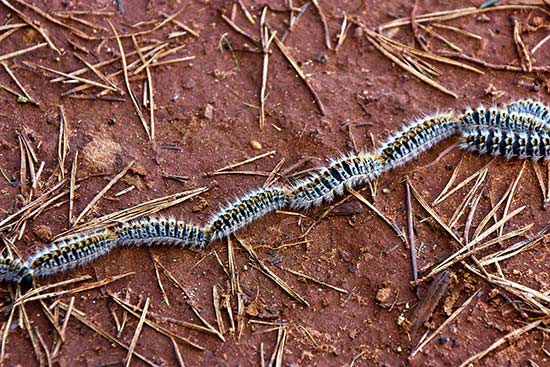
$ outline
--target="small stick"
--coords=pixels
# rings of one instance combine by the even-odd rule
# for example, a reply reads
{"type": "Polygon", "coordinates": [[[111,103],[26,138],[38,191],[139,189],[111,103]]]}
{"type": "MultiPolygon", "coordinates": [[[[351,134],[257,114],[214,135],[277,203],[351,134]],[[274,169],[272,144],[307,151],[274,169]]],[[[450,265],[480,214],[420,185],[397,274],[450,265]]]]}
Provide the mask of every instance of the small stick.
{"type": "Polygon", "coordinates": [[[330,33],[325,15],[318,1],[319,0],[312,0],[313,5],[314,5],[318,12],[321,19],[322,25],[323,25],[325,42],[327,49],[332,50],[331,42],[330,37],[330,33]]]}
{"type": "MultiPolygon", "coordinates": [[[[79,310],[75,308],[74,309],[72,314],[74,319],[78,320],[78,321],[86,326],[105,339],[113,343],[118,345],[127,350],[130,348],[118,339],[107,332],[92,322],[87,318],[86,319],[86,314],[79,310]]],[[[148,359],[142,355],[134,351],[133,354],[135,356],[149,365],[153,367],[158,367],[159,365],[148,359]]],[[[68,311],[68,306],[62,302],[59,302],[59,306],[61,310],[68,311]]]]}
{"type": "Polygon", "coordinates": [[[29,4],[22,0],[13,0],[16,2],[32,10],[41,16],[53,23],[61,27],[68,29],[77,36],[84,39],[89,40],[93,40],[94,38],[90,36],[78,29],[64,23],[53,17],[44,11],[37,7],[31,4],[29,4]]]}
{"type": "Polygon", "coordinates": [[[152,260],[154,266],[156,279],[157,279],[157,283],[161,292],[163,296],[164,302],[165,302],[167,306],[171,306],[167,295],[165,291],[164,287],[160,278],[159,268],[157,264],[157,261],[154,256],[151,250],[149,248],[149,254],[152,260]]]}
{"type": "MultiPolygon", "coordinates": [[[[102,73],[93,65],[86,61],[83,57],[76,53],[72,53],[76,58],[82,62],[97,76],[106,83],[109,84],[118,91],[118,87],[109,79],[102,73]]],[[[71,79],[75,79],[70,74],[69,75],[70,80],[71,79]]]]}
{"type": "Polygon", "coordinates": [[[532,72],[532,63],[530,55],[521,37],[519,27],[519,23],[516,17],[510,17],[513,25],[513,37],[520,60],[523,71],[528,72],[532,72]]]}
{"type": "Polygon", "coordinates": [[[268,156],[273,155],[277,152],[274,150],[253,157],[237,163],[231,164],[217,170],[213,171],[215,173],[225,171],[244,165],[255,161],[268,156]]]}
{"type": "Polygon", "coordinates": [[[133,337],[128,350],[128,353],[125,359],[125,367],[129,367],[131,362],[131,358],[133,354],[143,327],[144,322],[146,318],[151,298],[147,297],[144,305],[142,314],[140,318],[133,337]]]}
{"type": "Polygon", "coordinates": [[[176,356],[178,363],[180,367],[185,367],[185,364],[182,357],[181,353],[177,344],[174,338],[172,337],[170,337],[176,356]]]}
{"type": "Polygon", "coordinates": [[[71,75],[51,68],[41,65],[27,61],[22,62],[28,66],[45,70],[58,75],[65,77],[70,80],[71,79],[93,86],[117,92],[117,88],[101,83],[88,79],[76,76],[71,76],[71,75]]]}
{"type": "Polygon", "coordinates": [[[325,116],[326,112],[325,108],[321,100],[316,92],[311,85],[305,74],[291,55],[285,45],[275,36],[274,40],[279,49],[293,68],[305,84],[314,98],[320,111],[321,115],[325,116]]]}
{"type": "Polygon", "coordinates": [[[462,53],[463,51],[460,47],[456,45],[438,33],[432,30],[431,27],[427,27],[419,24],[418,26],[425,31],[425,32],[430,34],[441,41],[452,49],[458,52],[462,53]]]}
{"type": "Polygon", "coordinates": [[[411,200],[410,183],[409,178],[407,175],[405,184],[406,188],[406,199],[407,221],[407,238],[410,249],[411,261],[413,279],[415,282],[418,278],[418,274],[417,261],[415,241],[414,232],[414,227],[412,209],[411,200]]]}
{"type": "Polygon", "coordinates": [[[267,7],[264,7],[261,15],[260,22],[261,44],[263,56],[262,73],[262,79],[259,97],[260,101],[259,127],[261,131],[265,125],[265,102],[267,98],[266,95],[268,72],[268,68],[270,51],[269,49],[271,44],[276,34],[274,31],[270,36],[269,28],[265,24],[265,20],[267,13],[267,7]]]}
{"type": "Polygon", "coordinates": [[[185,56],[187,57],[176,58],[168,60],[153,62],[149,63],[151,67],[155,67],[167,65],[176,63],[183,62],[195,59],[195,56],[185,56]]]}
{"type": "Polygon", "coordinates": [[[7,54],[1,55],[0,56],[0,61],[4,61],[11,58],[15,57],[45,46],[48,44],[46,43],[41,43],[27,48],[15,51],[7,54]]]}
{"type": "Polygon", "coordinates": [[[249,40],[256,45],[260,45],[260,41],[255,38],[245,31],[240,28],[230,19],[229,19],[226,15],[222,14],[221,17],[226,23],[238,33],[240,34],[249,40]]]}
{"type": "Polygon", "coordinates": [[[338,35],[338,40],[336,45],[334,49],[337,52],[344,42],[347,37],[347,35],[348,31],[352,24],[348,24],[347,16],[345,13],[344,16],[341,27],[340,32],[338,35]]]}
{"type": "Polygon", "coordinates": [[[334,290],[340,293],[346,294],[350,293],[347,290],[337,287],[327,283],[308,275],[301,272],[290,269],[289,268],[281,267],[282,269],[287,271],[295,275],[311,281],[317,284],[322,285],[326,287],[334,290]]]}
{"type": "Polygon", "coordinates": [[[108,20],[107,20],[115,36],[120,53],[121,60],[122,64],[122,68],[127,89],[137,114],[148,137],[151,141],[151,137],[149,129],[141,110],[132,90],[128,77],[128,72],[126,60],[123,47],[118,33],[112,23],[108,20]]]}
{"type": "Polygon", "coordinates": [[[216,320],[220,334],[225,334],[225,329],[222,316],[221,309],[220,311],[221,298],[219,294],[218,289],[216,285],[214,285],[212,289],[213,303],[216,319],[216,320]]]}
{"type": "Polygon", "coordinates": [[[547,42],[550,40],[550,34],[549,34],[536,44],[531,50],[531,54],[533,54],[541,47],[547,42]]]}
{"type": "Polygon", "coordinates": [[[19,81],[11,70],[8,66],[7,64],[2,62],[2,65],[8,74],[23,93],[26,98],[33,104],[37,106],[39,105],[29,94],[24,87],[19,81]]]}
{"type": "Polygon", "coordinates": [[[425,324],[433,313],[435,309],[438,305],[441,299],[446,292],[451,281],[449,271],[445,271],[435,276],[425,294],[423,294],[422,298],[415,306],[411,314],[408,318],[408,323],[406,324],[408,331],[410,331],[418,328],[425,324]]]}
{"type": "MultiPolygon", "coordinates": [[[[59,54],[61,54],[61,52],[55,45],[48,36],[46,31],[45,31],[40,27],[35,24],[33,20],[32,20],[19,10],[12,5],[6,0],[0,0],[4,5],[15,13],[16,13],[18,17],[39,33],[44,39],[49,47],[55,51],[59,54]]],[[[42,43],[40,47],[44,46],[42,43]]],[[[0,61],[3,59],[0,57],[0,61]]],[[[37,46],[32,46],[35,47],[37,46]]]]}
{"type": "MultiPolygon", "coordinates": [[[[153,93],[154,95],[152,78],[149,66],[145,66],[145,71],[146,71],[148,91],[150,115],[150,125],[151,141],[154,142],[155,140],[155,130],[154,113],[155,107],[153,93]]],[[[145,58],[141,52],[136,38],[132,35],[132,39],[139,56],[141,60],[144,65],[146,64],[145,58]]],[[[144,96],[145,94],[145,87],[144,89],[144,96]]]]}
{"type": "MultiPolygon", "coordinates": [[[[180,21],[179,21],[176,19],[173,18],[169,20],[176,25],[192,35],[197,38],[200,38],[200,35],[195,31],[180,21]]],[[[166,18],[167,18],[170,16],[163,12],[160,13],[166,18]]]]}
{"type": "Polygon", "coordinates": [[[394,223],[393,223],[381,212],[371,203],[358,192],[353,189],[349,188],[347,190],[361,202],[366,205],[369,209],[373,210],[379,217],[393,229],[401,240],[407,245],[407,240],[405,235],[401,229],[394,223]]]}
{"type": "Polygon", "coordinates": [[[127,166],[108,183],[90,202],[82,211],[75,220],[73,224],[77,224],[95,205],[105,194],[108,190],[122,178],[133,165],[135,161],[131,161],[127,166]]]}
{"type": "Polygon", "coordinates": [[[421,49],[425,51],[428,51],[428,47],[425,42],[425,40],[422,36],[418,31],[419,24],[417,23],[416,18],[417,4],[417,0],[415,0],[413,8],[411,12],[410,19],[410,23],[413,34],[415,39],[418,43],[419,44],[421,49]]]}
{"type": "Polygon", "coordinates": [[[484,39],[482,37],[478,35],[454,26],[446,25],[438,23],[432,23],[431,26],[442,29],[450,30],[464,35],[470,38],[480,40],[484,39]]]}
{"type": "Polygon", "coordinates": [[[75,154],[72,164],[70,181],[69,202],[69,214],[68,212],[69,225],[71,226],[75,223],[73,219],[74,202],[75,196],[76,175],[77,171],[78,151],[76,151],[75,154]]]}
{"type": "Polygon", "coordinates": [[[479,292],[481,290],[479,289],[471,296],[444,321],[434,332],[420,343],[411,353],[411,357],[413,357],[426,345],[438,335],[441,333],[444,328],[456,319],[456,318],[471,302],[479,292]]]}
{"type": "Polygon", "coordinates": [[[507,334],[503,337],[499,339],[492,344],[485,350],[474,355],[470,357],[461,364],[460,367],[466,367],[476,362],[494,350],[511,341],[518,338],[523,334],[533,329],[538,327],[544,320],[536,320],[507,334]]]}

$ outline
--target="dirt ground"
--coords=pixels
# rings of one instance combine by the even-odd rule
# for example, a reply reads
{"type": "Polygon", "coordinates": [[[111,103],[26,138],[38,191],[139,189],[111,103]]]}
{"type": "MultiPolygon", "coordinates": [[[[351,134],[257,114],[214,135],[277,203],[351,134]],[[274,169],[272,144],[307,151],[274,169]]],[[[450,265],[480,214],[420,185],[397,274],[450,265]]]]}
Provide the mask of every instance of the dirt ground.
{"type": "MultiPolygon", "coordinates": [[[[263,184],[278,162],[284,159],[281,172],[306,158],[297,171],[326,164],[326,160],[355,148],[369,150],[406,122],[422,114],[532,97],[549,103],[547,73],[501,71],[480,67],[484,75],[436,62],[439,82],[457,95],[456,99],[418,80],[375,49],[355,25],[337,52],[327,49],[319,13],[312,4],[285,39],[285,44],[327,109],[323,117],[309,90],[274,44],[269,58],[265,126],[260,130],[258,117],[263,57],[247,38],[237,33],[221,17],[232,13],[232,1],[124,1],[124,14],[120,14],[114,1],[62,1],[33,1],[34,6],[49,11],[102,9],[113,15],[77,15],[102,27],[94,40],[85,40],[14,1],[9,2],[46,30],[61,55],[46,46],[5,61],[39,106],[17,102],[17,97],[0,89],[0,165],[8,180],[1,179],[0,207],[6,217],[27,203],[21,194],[18,132],[25,133],[43,165],[42,185],[58,172],[59,105],[64,108],[70,147],[65,165],[67,173],[78,150],[78,178],[84,178],[77,190],[74,213],[80,213],[109,180],[134,160],[134,168],[105,195],[85,218],[91,219],[165,195],[206,186],[209,191],[161,213],[203,224],[227,201],[263,184]],[[76,51],[92,64],[119,54],[107,20],[123,35],[149,29],[182,8],[176,18],[199,34],[175,37],[169,47],[184,46],[169,58],[194,56],[194,60],[153,67],[156,142],[150,142],[130,100],[121,74],[112,79],[125,93],[119,100],[81,99],[60,96],[76,84],[50,82],[56,75],[29,66],[25,60],[67,73],[85,66],[74,55],[74,42],[90,51],[76,51]],[[208,176],[204,174],[271,150],[276,153],[236,169],[261,173],[208,176]],[[224,33],[235,53],[218,46],[224,33]],[[114,195],[132,185],[137,188],[121,196],[114,195]],[[180,182],[165,176],[186,176],[180,182]]],[[[450,284],[427,324],[433,331],[473,294],[479,291],[457,318],[415,356],[409,356],[427,329],[423,324],[406,332],[399,321],[414,314],[414,306],[425,296],[430,280],[413,289],[409,249],[380,217],[352,197],[313,227],[301,243],[291,246],[328,206],[302,212],[303,216],[279,213],[262,218],[237,234],[240,239],[253,247],[261,260],[310,304],[298,303],[265,276],[242,247],[232,240],[245,315],[238,319],[237,299],[229,290],[227,241],[217,241],[203,252],[166,247],[119,249],[85,267],[39,281],[42,286],[88,274],[95,280],[130,272],[134,274],[104,286],[75,294],[74,306],[89,320],[116,337],[118,331],[112,313],[122,320],[124,310],[109,297],[113,293],[135,305],[150,299],[149,311],[166,318],[202,325],[189,304],[218,329],[213,302],[213,286],[228,299],[241,331],[230,331],[231,321],[223,309],[224,342],[214,334],[161,320],[159,324],[205,348],[203,352],[181,341],[176,344],[186,366],[325,366],[428,366],[457,365],[538,316],[532,312],[524,319],[515,304],[518,300],[493,295],[495,287],[464,269],[462,263],[452,266],[450,284]],[[169,306],[159,287],[151,254],[159,260],[186,290],[185,294],[166,277],[161,276],[169,306]],[[347,291],[343,293],[297,276],[284,269],[298,271],[347,291]],[[285,339],[274,362],[270,360],[284,329],[285,339]]],[[[405,176],[430,204],[446,185],[460,161],[458,183],[489,163],[476,225],[522,170],[522,162],[479,157],[454,149],[436,162],[438,156],[456,142],[451,139],[406,165],[380,177],[374,197],[369,189],[361,193],[400,228],[406,228],[405,176]]],[[[445,22],[481,35],[482,41],[445,30],[439,31],[469,54],[495,64],[520,65],[512,34],[511,15],[523,23],[537,14],[545,23],[550,20],[543,12],[532,10],[502,10],[445,22]]],[[[12,323],[7,323],[14,290],[3,284],[2,330],[9,328],[4,357],[5,366],[32,366],[47,362],[45,350],[52,351],[58,336],[39,301],[24,304],[31,328],[43,341],[31,340],[16,311],[12,323]]],[[[100,366],[123,365],[128,351],[101,336],[71,316],[67,325],[65,339],[52,363],[61,366],[100,366]]],[[[370,28],[412,13],[413,1],[320,1],[334,47],[344,14],[360,20],[370,28]]],[[[542,325],[488,354],[477,363],[484,366],[549,366],[547,331],[542,325]]],[[[519,282],[548,295],[550,288],[548,239],[499,264],[507,279],[519,282]]],[[[534,235],[549,222],[534,169],[527,163],[510,208],[527,207],[506,226],[508,231],[533,223],[525,238],[534,235]]],[[[458,245],[437,225],[417,203],[413,202],[419,270],[438,263],[456,251],[458,245]]],[[[49,238],[68,228],[68,203],[66,198],[28,223],[16,247],[25,259],[48,244],[49,238]]],[[[172,340],[145,325],[134,350],[160,366],[180,365],[172,340]]],[[[0,41],[0,55],[44,42],[36,31],[27,26],[0,41]]],[[[259,19],[264,2],[242,1],[256,20],[253,25],[236,4],[235,23],[259,40],[259,19]]],[[[288,27],[289,9],[285,1],[272,1],[266,19],[280,37],[288,27]]],[[[481,5],[481,1],[427,1],[417,1],[416,14],[481,5]]],[[[434,209],[447,223],[472,186],[473,181],[434,209]]],[[[137,38],[142,45],[183,29],[170,22],[137,38]]],[[[139,320],[127,314],[128,322],[117,339],[129,346],[139,320]]],[[[411,46],[414,41],[410,25],[388,31],[391,37],[411,46]]],[[[533,66],[545,66],[550,54],[548,43],[534,53],[533,66]]],[[[544,30],[523,34],[529,49],[546,35],[544,30]]],[[[0,17],[4,23],[21,22],[6,6],[0,4],[0,17]]],[[[130,81],[140,104],[145,74],[130,81]]],[[[18,89],[5,70],[0,68],[0,84],[18,89]]],[[[425,33],[431,49],[447,49],[443,42],[425,33]]],[[[54,297],[43,301],[63,323],[54,297]]],[[[106,74],[121,70],[119,61],[100,69],[106,74]]],[[[463,234],[467,213],[454,226],[456,233],[463,234]]],[[[134,49],[131,38],[122,39],[127,53],[134,49]]],[[[90,27],[73,21],[74,26],[92,35],[90,27]]],[[[94,87],[82,93],[92,97],[101,90],[94,87]]],[[[148,365],[133,355],[131,365],[148,365]]],[[[58,297],[68,304],[72,295],[58,297]]],[[[83,77],[102,81],[88,72],[83,77]]],[[[488,271],[496,274],[499,269],[489,265],[488,271]]],[[[305,2],[293,2],[297,9],[305,2]]],[[[147,122],[150,111],[143,109],[147,122]]]]}

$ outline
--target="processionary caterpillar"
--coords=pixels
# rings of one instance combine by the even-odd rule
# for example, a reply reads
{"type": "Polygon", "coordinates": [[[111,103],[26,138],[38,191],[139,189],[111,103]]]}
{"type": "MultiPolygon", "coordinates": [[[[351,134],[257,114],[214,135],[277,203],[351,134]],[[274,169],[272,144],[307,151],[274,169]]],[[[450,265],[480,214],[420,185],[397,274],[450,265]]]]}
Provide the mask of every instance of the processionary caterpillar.
{"type": "Polygon", "coordinates": [[[461,147],[466,150],[489,155],[532,160],[550,159],[550,109],[542,103],[528,99],[513,102],[503,108],[485,108],[469,109],[460,117],[451,112],[433,115],[419,119],[388,139],[374,154],[364,152],[348,155],[333,161],[296,185],[258,189],[237,199],[212,217],[205,228],[171,218],[145,218],[121,224],[111,229],[76,236],[56,242],[24,262],[17,259],[0,257],[0,282],[15,283],[32,283],[32,278],[56,274],[91,262],[116,247],[148,245],[177,245],[187,248],[203,248],[214,240],[223,238],[269,213],[286,207],[305,208],[330,202],[345,189],[369,182],[385,172],[408,162],[448,137],[458,133],[461,147]]]}

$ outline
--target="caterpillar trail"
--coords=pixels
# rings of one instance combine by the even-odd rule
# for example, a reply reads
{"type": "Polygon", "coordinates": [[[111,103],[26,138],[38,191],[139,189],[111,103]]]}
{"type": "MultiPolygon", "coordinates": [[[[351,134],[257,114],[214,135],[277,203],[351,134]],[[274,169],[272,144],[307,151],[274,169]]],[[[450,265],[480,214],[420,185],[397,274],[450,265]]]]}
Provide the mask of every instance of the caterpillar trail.
{"type": "Polygon", "coordinates": [[[221,239],[256,220],[272,212],[283,208],[287,206],[289,197],[287,190],[283,188],[274,187],[267,189],[261,189],[250,193],[232,203],[215,215],[212,218],[207,226],[207,231],[212,234],[212,239],[221,239]]]}
{"type": "Polygon", "coordinates": [[[468,109],[463,116],[459,124],[459,130],[469,129],[477,127],[482,128],[494,128],[514,132],[550,132],[550,125],[546,123],[534,114],[526,113],[526,110],[522,111],[514,108],[501,109],[494,107],[487,109],[481,105],[476,110],[468,109]]]}
{"type": "Polygon", "coordinates": [[[428,150],[438,143],[456,133],[457,129],[457,117],[452,113],[437,114],[420,119],[408,126],[406,126],[398,133],[389,138],[381,147],[377,152],[385,161],[384,171],[388,171],[404,164],[417,157],[422,153],[428,150]]]}
{"type": "Polygon", "coordinates": [[[41,277],[61,273],[67,270],[82,266],[108,253],[114,247],[115,233],[109,230],[106,230],[86,235],[81,235],[62,240],[53,244],[47,248],[33,256],[29,262],[28,266],[31,270],[34,276],[41,277]]]}
{"type": "Polygon", "coordinates": [[[512,113],[513,112],[529,115],[539,119],[550,129],[550,108],[541,102],[530,99],[521,100],[510,103],[507,107],[508,112],[512,113]]]}
{"type": "Polygon", "coordinates": [[[546,133],[526,132],[521,132],[511,131],[494,128],[486,128],[474,127],[466,130],[462,132],[461,141],[461,147],[468,151],[476,152],[482,155],[488,154],[494,156],[502,156],[506,159],[518,158],[521,159],[529,159],[536,161],[544,158],[545,160],[550,159],[550,135],[546,133]]]}
{"type": "Polygon", "coordinates": [[[542,103],[528,99],[515,101],[502,108],[486,108],[468,109],[463,115],[457,116],[453,112],[436,114],[419,119],[392,136],[373,154],[365,152],[331,161],[327,166],[294,185],[259,189],[237,199],[212,217],[209,223],[203,227],[170,218],[146,218],[121,224],[112,229],[77,236],[54,243],[25,262],[16,259],[0,257],[0,282],[15,283],[32,283],[32,278],[61,273],[70,269],[87,264],[116,247],[152,245],[176,245],[186,248],[203,248],[216,239],[221,239],[269,213],[290,206],[296,208],[306,208],[330,202],[346,189],[371,181],[383,173],[408,162],[450,136],[458,134],[461,147],[465,150],[489,155],[532,160],[550,159],[550,108],[542,103]]]}
{"type": "Polygon", "coordinates": [[[188,223],[171,218],[161,218],[146,218],[124,223],[114,229],[116,236],[116,244],[121,246],[163,244],[192,248],[196,247],[203,248],[212,240],[209,232],[205,228],[201,228],[188,223]]]}
{"type": "Polygon", "coordinates": [[[361,153],[357,155],[351,155],[331,162],[328,167],[322,168],[319,172],[300,182],[296,185],[290,193],[290,205],[295,208],[299,208],[304,209],[313,206],[317,206],[324,202],[327,203],[332,201],[335,196],[342,195],[345,188],[352,188],[356,186],[373,180],[381,174],[383,169],[384,161],[378,156],[366,153],[361,153]]]}
{"type": "Polygon", "coordinates": [[[32,284],[32,275],[30,270],[25,263],[18,259],[0,257],[0,282],[15,283],[32,284]]]}

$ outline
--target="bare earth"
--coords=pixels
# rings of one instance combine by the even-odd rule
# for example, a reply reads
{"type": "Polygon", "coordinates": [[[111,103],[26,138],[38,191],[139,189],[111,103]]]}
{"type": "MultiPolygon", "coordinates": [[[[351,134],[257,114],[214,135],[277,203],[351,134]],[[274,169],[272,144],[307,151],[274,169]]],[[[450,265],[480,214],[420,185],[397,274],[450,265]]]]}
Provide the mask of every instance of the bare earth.
{"type": "MultiPolygon", "coordinates": [[[[265,126],[259,129],[259,102],[263,57],[251,42],[227,25],[220,14],[231,17],[233,1],[124,1],[124,14],[119,14],[113,1],[37,1],[32,4],[46,11],[103,9],[113,15],[75,15],[106,28],[94,34],[89,26],[57,17],[99,39],[84,40],[13,0],[9,2],[46,30],[54,44],[65,51],[60,55],[47,46],[5,61],[38,105],[17,103],[17,97],[0,89],[0,166],[14,185],[0,177],[0,207],[7,217],[29,201],[21,195],[18,131],[27,135],[40,163],[45,163],[36,197],[54,185],[58,172],[59,105],[64,107],[70,147],[64,169],[68,176],[75,152],[79,152],[77,177],[82,180],[77,190],[74,213],[79,214],[107,182],[134,160],[134,167],[84,216],[88,220],[166,195],[205,186],[209,191],[161,213],[203,224],[226,202],[264,184],[267,174],[284,158],[280,172],[307,158],[306,162],[280,179],[283,183],[292,173],[325,164],[327,159],[357,148],[369,150],[414,117],[448,109],[461,111],[468,105],[501,103],[520,98],[535,98],[549,103],[547,73],[499,71],[479,66],[483,75],[433,61],[440,83],[458,95],[455,99],[413,77],[375,49],[354,24],[338,52],[327,49],[319,13],[312,4],[285,40],[287,49],[303,70],[327,111],[323,117],[310,92],[274,44],[269,58],[265,126]],[[72,54],[76,52],[92,64],[120,54],[107,20],[123,35],[150,29],[182,8],[176,19],[197,32],[199,37],[188,34],[173,38],[169,47],[184,46],[165,60],[194,55],[195,59],[151,68],[155,108],[155,143],[150,142],[136,114],[121,75],[112,79],[124,94],[108,93],[121,101],[78,99],[60,95],[79,84],[50,82],[56,75],[24,64],[28,61],[67,73],[86,66],[72,54]],[[210,176],[206,173],[269,151],[276,153],[235,169],[261,173],[257,175],[231,174],[210,176]],[[224,33],[235,52],[218,47],[224,33]],[[85,47],[90,52],[77,51],[67,40],[85,47]],[[136,188],[121,196],[114,195],[132,185],[136,188]],[[180,182],[165,176],[186,176],[180,182]]],[[[233,239],[242,307],[239,315],[237,296],[230,291],[227,241],[218,241],[202,252],[163,247],[118,250],[85,267],[39,281],[41,286],[89,274],[95,280],[130,272],[134,274],[104,286],[75,294],[74,307],[84,313],[86,318],[129,346],[139,321],[112,300],[111,293],[141,308],[149,297],[149,319],[203,347],[204,352],[178,340],[177,347],[186,366],[268,366],[280,337],[286,337],[272,366],[428,366],[457,365],[513,331],[544,315],[457,264],[450,268],[450,283],[426,324],[433,331],[478,290],[471,302],[438,336],[413,357],[409,356],[427,329],[423,324],[406,331],[399,320],[412,318],[417,303],[425,297],[431,278],[416,289],[412,285],[410,250],[378,215],[351,196],[343,207],[337,207],[300,239],[328,206],[302,212],[303,216],[278,213],[263,218],[236,234],[244,243],[253,247],[259,259],[309,303],[309,307],[295,300],[263,274],[244,248],[233,239]],[[221,309],[225,342],[213,333],[190,329],[167,319],[202,325],[190,305],[217,330],[212,287],[229,300],[237,330],[233,330],[226,309],[221,309]],[[159,287],[152,257],[157,258],[183,287],[186,294],[160,272],[166,298],[159,287]],[[295,270],[347,291],[342,293],[292,274],[285,269],[295,270]],[[114,316],[128,321],[119,336],[114,316]]],[[[414,161],[379,178],[375,195],[368,188],[361,193],[398,227],[407,230],[405,176],[430,205],[443,189],[462,160],[456,184],[489,164],[471,233],[520,173],[522,162],[479,157],[453,150],[434,163],[438,156],[457,141],[450,139],[414,161]]],[[[549,22],[546,14],[532,9],[495,11],[444,22],[482,36],[480,41],[446,29],[436,30],[469,54],[495,64],[521,65],[514,43],[510,15],[525,25],[537,16],[549,22]]],[[[50,354],[59,337],[38,300],[24,304],[34,337],[32,342],[17,310],[10,325],[6,325],[15,289],[2,285],[2,330],[9,326],[4,359],[5,366],[32,366],[48,363],[39,335],[50,354]]],[[[123,366],[128,350],[110,342],[71,316],[54,366],[123,366]]],[[[370,28],[412,13],[413,1],[320,1],[334,48],[344,15],[358,19],[370,28]]],[[[527,207],[506,224],[505,232],[533,223],[533,227],[523,235],[480,253],[479,258],[538,233],[549,221],[533,165],[527,162],[509,208],[527,207]]],[[[482,357],[482,366],[542,366],[550,364],[548,331],[543,324],[482,357]]],[[[529,249],[486,270],[544,293],[550,291],[548,238],[529,249]]],[[[421,270],[437,264],[460,248],[450,236],[413,200],[418,265],[421,270]]],[[[15,248],[26,258],[47,245],[49,239],[68,228],[68,196],[29,222],[15,248]]],[[[170,366],[179,364],[172,340],[144,325],[134,350],[156,365],[170,366]]],[[[44,38],[27,26],[0,41],[0,55],[41,43],[44,38]]],[[[255,18],[254,25],[247,20],[239,5],[235,6],[235,23],[258,40],[262,2],[242,1],[255,18]]],[[[286,32],[290,12],[285,1],[272,1],[266,19],[279,38],[286,32]]],[[[474,184],[474,180],[434,208],[447,224],[474,184]]],[[[481,1],[426,1],[418,2],[416,14],[481,5],[481,1]]],[[[183,30],[169,21],[156,30],[136,38],[142,46],[152,40],[166,40],[169,33],[183,30]]],[[[389,36],[411,46],[414,41],[410,25],[384,31],[389,36]]],[[[549,43],[532,54],[533,66],[547,66],[550,54],[549,43]]],[[[56,303],[57,297],[43,300],[61,328],[65,314],[56,303]]],[[[545,36],[545,30],[521,34],[529,50],[545,36]]],[[[443,42],[422,31],[431,50],[450,50],[443,42]]],[[[141,105],[144,71],[130,81],[141,105]]],[[[0,16],[4,23],[20,23],[15,14],[0,4],[0,16]]],[[[19,91],[5,70],[0,67],[0,84],[19,91]]],[[[463,237],[469,207],[452,229],[463,237]]],[[[107,75],[121,69],[120,60],[100,70],[107,75]]],[[[135,49],[130,37],[122,39],[126,54],[135,49]]],[[[82,93],[92,97],[102,90],[93,86],[82,93]]],[[[148,365],[133,355],[131,365],[148,365]]],[[[89,72],[81,76],[104,83],[89,72]]],[[[68,305],[72,295],[58,297],[68,305]]],[[[542,164],[543,183],[549,172],[542,164]]],[[[55,288],[63,291],[81,283],[55,288]]],[[[4,230],[3,235],[11,239],[15,234],[4,230]]],[[[150,110],[142,107],[147,122],[150,110]]]]}

